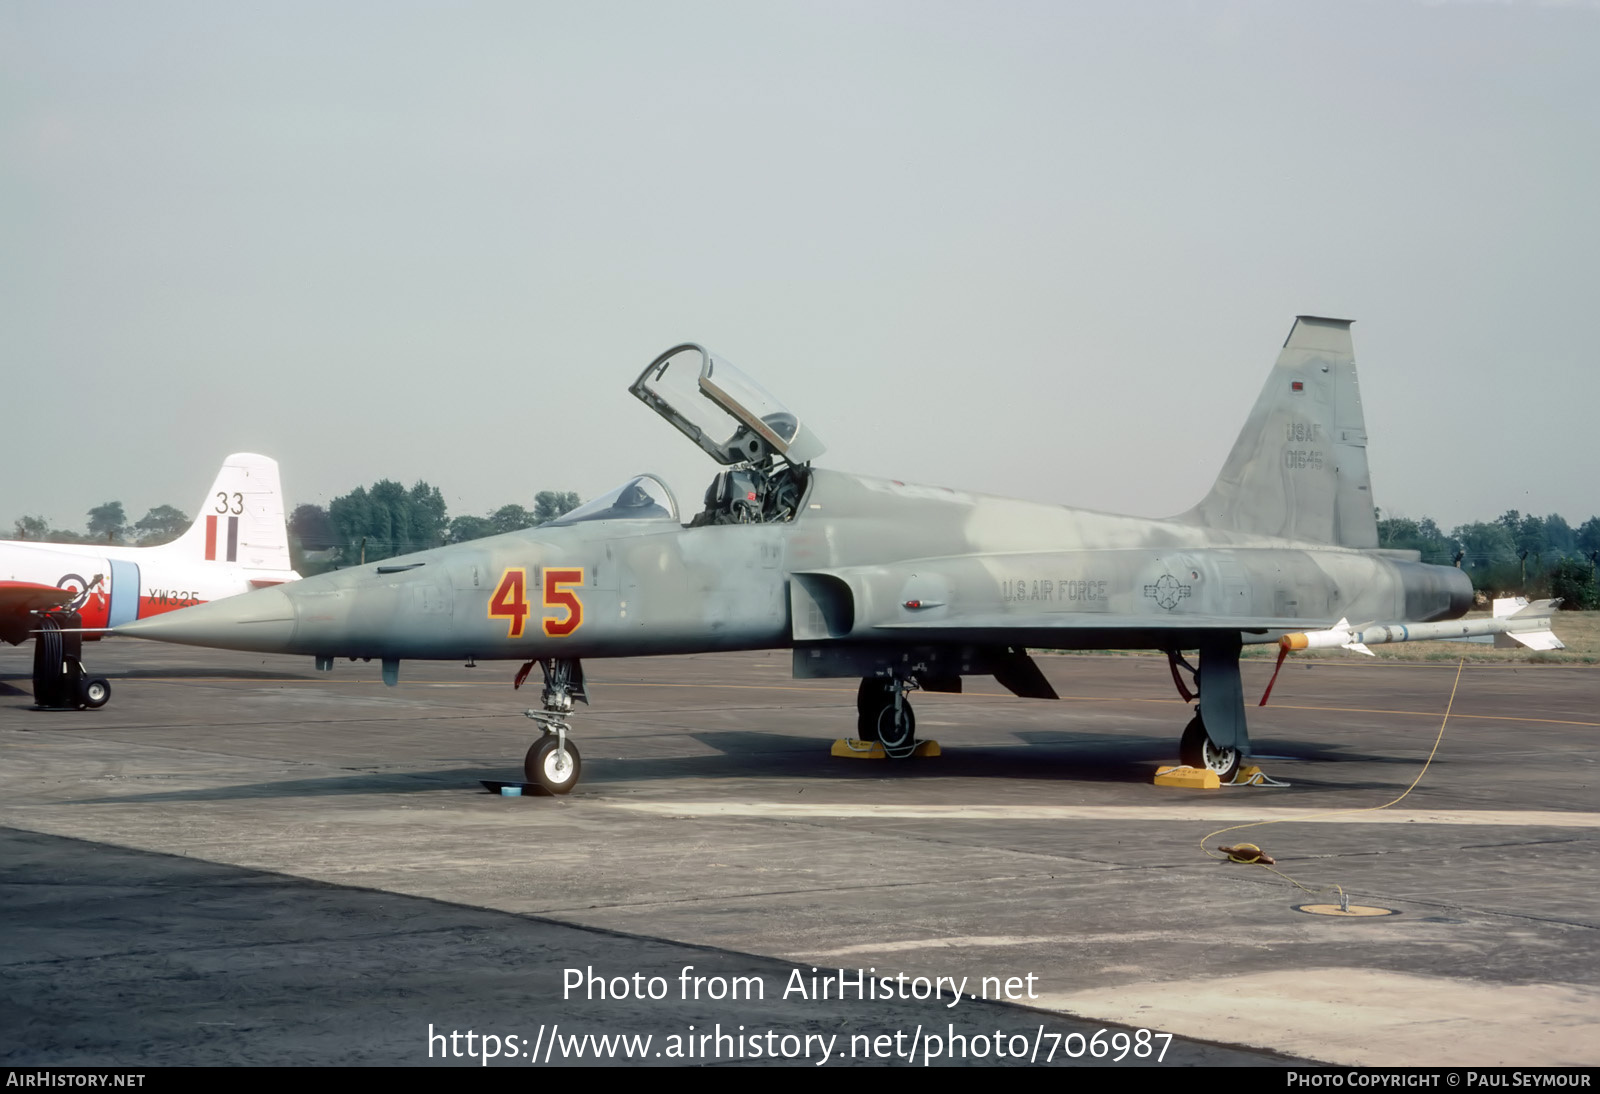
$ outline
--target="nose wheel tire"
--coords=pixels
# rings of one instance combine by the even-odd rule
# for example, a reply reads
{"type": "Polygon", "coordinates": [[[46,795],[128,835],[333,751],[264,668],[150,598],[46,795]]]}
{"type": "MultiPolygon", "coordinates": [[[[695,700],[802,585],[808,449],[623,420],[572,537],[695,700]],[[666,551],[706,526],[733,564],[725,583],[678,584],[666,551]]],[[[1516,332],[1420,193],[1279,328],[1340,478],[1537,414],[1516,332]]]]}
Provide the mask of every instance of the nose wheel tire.
{"type": "Polygon", "coordinates": [[[563,750],[556,734],[550,734],[537,740],[528,751],[525,761],[525,775],[528,782],[537,784],[552,795],[566,795],[578,783],[581,770],[581,760],[578,750],[569,738],[563,750]]]}
{"type": "Polygon", "coordinates": [[[1181,738],[1179,749],[1181,763],[1189,767],[1215,772],[1222,783],[1231,782],[1242,765],[1243,756],[1239,749],[1230,747],[1224,748],[1215,744],[1208,735],[1200,716],[1196,715],[1187,726],[1181,738]]]}

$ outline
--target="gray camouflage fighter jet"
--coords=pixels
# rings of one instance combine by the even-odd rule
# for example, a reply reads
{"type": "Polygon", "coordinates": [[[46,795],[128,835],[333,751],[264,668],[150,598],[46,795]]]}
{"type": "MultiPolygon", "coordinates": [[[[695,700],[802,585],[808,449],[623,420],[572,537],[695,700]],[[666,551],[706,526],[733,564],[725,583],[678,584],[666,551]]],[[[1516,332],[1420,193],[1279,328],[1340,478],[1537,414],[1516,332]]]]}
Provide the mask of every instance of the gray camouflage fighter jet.
{"type": "Polygon", "coordinates": [[[798,417],[734,367],[695,344],[678,345],[654,360],[629,390],[722,464],[697,511],[685,514],[663,481],[645,473],[555,521],[527,530],[402,556],[123,625],[117,634],[239,650],[310,655],[325,670],[339,657],[381,659],[385,682],[395,684],[402,659],[514,659],[543,669],[542,709],[527,711],[543,730],[525,758],[527,778],[556,794],[570,791],[580,778],[580,757],[569,735],[574,700],[588,701],[581,662],[587,658],[791,648],[795,677],[859,677],[858,733],[894,756],[909,755],[916,742],[910,690],[959,691],[963,675],[991,675],[1019,697],[1057,698],[1027,647],[1166,650],[1181,693],[1185,651],[1198,651],[1198,706],[1179,743],[1182,761],[1230,777],[1250,751],[1239,665],[1241,646],[1361,620],[1399,624],[1458,618],[1472,603],[1471,583],[1459,569],[1421,564],[1415,552],[1379,550],[1349,321],[1301,316],[1295,324],[1213,488],[1192,510],[1166,520],[1120,516],[841,473],[811,466],[824,447],[798,417]]]}

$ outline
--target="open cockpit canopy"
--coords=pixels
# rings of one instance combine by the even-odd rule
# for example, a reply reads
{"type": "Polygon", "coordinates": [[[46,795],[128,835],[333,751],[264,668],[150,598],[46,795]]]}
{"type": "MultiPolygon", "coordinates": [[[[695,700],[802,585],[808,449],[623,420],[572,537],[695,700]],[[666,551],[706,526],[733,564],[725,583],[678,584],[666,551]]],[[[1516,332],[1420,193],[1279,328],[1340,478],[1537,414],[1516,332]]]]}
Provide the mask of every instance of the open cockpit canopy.
{"type": "Polygon", "coordinates": [[[720,463],[762,465],[777,457],[793,465],[805,464],[823,453],[826,449],[793,412],[736,367],[697,344],[685,344],[670,349],[652,361],[629,390],[676,427],[720,463]]]}

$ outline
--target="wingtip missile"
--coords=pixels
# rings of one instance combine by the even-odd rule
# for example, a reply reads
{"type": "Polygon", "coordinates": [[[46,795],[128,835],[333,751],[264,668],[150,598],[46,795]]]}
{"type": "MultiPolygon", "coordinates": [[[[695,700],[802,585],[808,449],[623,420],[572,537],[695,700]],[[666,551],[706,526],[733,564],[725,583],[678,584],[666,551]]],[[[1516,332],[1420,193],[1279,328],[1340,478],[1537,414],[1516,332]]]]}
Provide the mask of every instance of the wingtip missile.
{"type": "Polygon", "coordinates": [[[1493,635],[1497,648],[1514,648],[1520,645],[1537,650],[1563,649],[1565,645],[1552,633],[1550,616],[1560,600],[1543,600],[1530,603],[1523,597],[1495,601],[1495,617],[1487,619],[1462,619],[1435,623],[1369,624],[1354,630],[1344,618],[1330,629],[1286,634],[1279,641],[1280,648],[1289,652],[1310,649],[1344,648],[1371,655],[1369,646],[1414,641],[1463,639],[1493,635]]]}
{"type": "Polygon", "coordinates": [[[1352,630],[1347,619],[1342,618],[1335,626],[1324,631],[1302,632],[1286,635],[1280,639],[1280,647],[1287,651],[1328,648],[1344,648],[1370,656],[1375,656],[1352,630]]]}

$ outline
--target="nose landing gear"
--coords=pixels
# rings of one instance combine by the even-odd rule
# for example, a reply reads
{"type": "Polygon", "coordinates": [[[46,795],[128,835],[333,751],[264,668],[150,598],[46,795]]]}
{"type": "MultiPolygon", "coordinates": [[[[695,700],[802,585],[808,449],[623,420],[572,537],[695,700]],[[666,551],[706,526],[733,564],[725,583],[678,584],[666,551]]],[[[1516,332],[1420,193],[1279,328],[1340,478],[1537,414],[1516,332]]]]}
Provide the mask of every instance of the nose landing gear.
{"type": "Polygon", "coordinates": [[[858,690],[858,736],[860,740],[878,742],[890,758],[903,759],[912,756],[916,750],[915,715],[906,693],[920,686],[914,677],[864,677],[858,690]]]}
{"type": "MultiPolygon", "coordinates": [[[[576,700],[588,703],[581,662],[577,660],[550,658],[537,661],[543,671],[544,687],[541,696],[542,709],[527,709],[525,715],[539,724],[542,732],[526,754],[524,768],[526,780],[553,795],[566,795],[577,785],[581,772],[581,758],[575,745],[568,740],[571,727],[568,719],[576,700]]],[[[535,662],[529,662],[518,674],[515,686],[519,686],[535,662]]]]}

